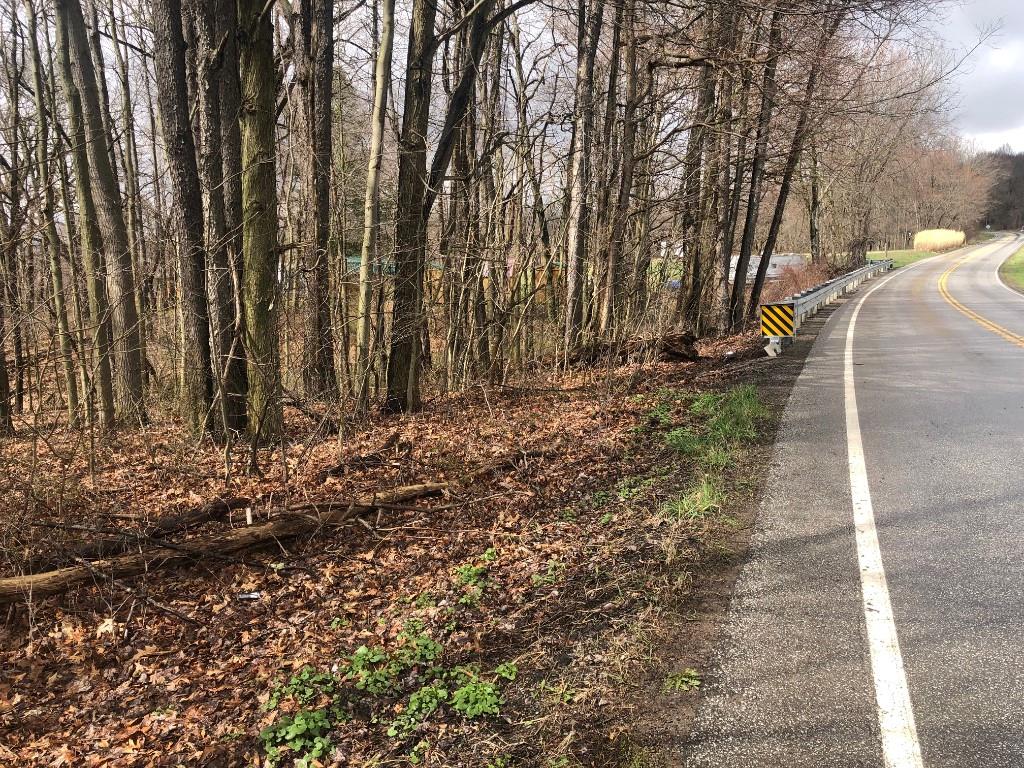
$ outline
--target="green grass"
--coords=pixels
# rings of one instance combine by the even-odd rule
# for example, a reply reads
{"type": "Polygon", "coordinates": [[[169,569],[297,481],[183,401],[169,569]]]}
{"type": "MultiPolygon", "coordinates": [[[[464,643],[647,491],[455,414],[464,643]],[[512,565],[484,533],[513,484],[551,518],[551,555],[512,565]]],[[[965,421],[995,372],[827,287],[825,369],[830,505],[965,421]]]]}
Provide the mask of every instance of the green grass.
{"type": "Polygon", "coordinates": [[[999,273],[1003,281],[1010,287],[1024,293],[1024,246],[1006,260],[999,268],[999,273]]]}
{"type": "Polygon", "coordinates": [[[868,258],[874,260],[880,260],[888,258],[893,259],[894,264],[894,268],[903,267],[923,259],[936,255],[933,252],[912,250],[892,250],[890,251],[872,251],[868,253],[868,258]]]}
{"type": "Polygon", "coordinates": [[[721,512],[726,496],[722,479],[718,475],[708,474],[692,485],[680,496],[667,502],[662,509],[662,514],[673,519],[694,522],[701,521],[713,513],[721,512]]]}

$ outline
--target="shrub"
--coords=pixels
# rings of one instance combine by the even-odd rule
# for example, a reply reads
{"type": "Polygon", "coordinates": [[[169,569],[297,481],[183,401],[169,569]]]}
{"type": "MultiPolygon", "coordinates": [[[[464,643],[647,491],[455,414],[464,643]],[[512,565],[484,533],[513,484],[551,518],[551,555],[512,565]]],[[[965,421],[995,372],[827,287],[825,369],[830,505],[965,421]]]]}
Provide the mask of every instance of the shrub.
{"type": "Polygon", "coordinates": [[[914,236],[914,250],[933,252],[938,252],[960,247],[965,243],[966,237],[963,231],[944,229],[923,230],[914,236]]]}

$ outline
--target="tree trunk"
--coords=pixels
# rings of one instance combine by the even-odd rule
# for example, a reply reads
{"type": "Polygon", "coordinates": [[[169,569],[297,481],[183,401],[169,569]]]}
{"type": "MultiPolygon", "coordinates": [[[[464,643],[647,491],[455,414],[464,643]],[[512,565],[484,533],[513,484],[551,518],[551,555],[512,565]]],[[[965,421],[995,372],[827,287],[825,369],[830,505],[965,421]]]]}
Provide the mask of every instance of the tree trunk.
{"type": "Polygon", "coordinates": [[[594,66],[603,18],[604,0],[594,0],[588,16],[588,0],[579,0],[578,19],[579,28],[578,41],[574,134],[571,168],[571,180],[568,192],[569,204],[566,247],[566,315],[563,341],[567,353],[579,344],[583,320],[583,289],[587,266],[586,254],[590,214],[589,206],[594,98],[594,66]]]}
{"type": "Polygon", "coordinates": [[[142,363],[131,252],[122,211],[121,192],[111,163],[97,83],[97,74],[93,66],[80,0],[55,0],[58,22],[65,27],[70,49],[73,79],[80,94],[87,140],[86,144],[92,176],[92,186],[109,268],[114,269],[110,284],[110,301],[112,306],[115,336],[118,341],[119,363],[117,369],[124,409],[135,420],[145,420],[142,377],[142,363]]]}
{"type": "Polygon", "coordinates": [[[96,374],[93,378],[99,401],[99,421],[102,428],[113,428],[115,417],[112,352],[113,348],[112,314],[108,299],[102,237],[100,232],[93,194],[87,144],[86,122],[80,92],[75,84],[68,30],[64,14],[57,13],[58,56],[71,129],[72,155],[79,212],[80,246],[85,267],[89,308],[89,324],[92,329],[92,345],[95,357],[96,374]]]}
{"type": "Polygon", "coordinates": [[[762,253],[747,309],[748,319],[754,319],[757,315],[760,296],[782,222],[793,178],[799,163],[805,139],[816,85],[828,48],[843,18],[843,14],[839,12],[828,20],[820,38],[811,64],[792,142],[787,158],[773,217],[762,253]]]}
{"type": "Polygon", "coordinates": [[[383,0],[381,32],[375,67],[375,82],[368,167],[364,204],[363,238],[360,258],[358,316],[357,320],[356,411],[360,414],[367,412],[369,398],[371,312],[373,268],[377,243],[380,201],[380,176],[383,160],[383,144],[388,94],[390,86],[394,32],[395,0],[383,0]]]}
{"type": "Polygon", "coordinates": [[[638,93],[638,80],[634,4],[630,1],[625,9],[626,61],[625,65],[627,81],[621,145],[621,171],[617,196],[611,218],[604,300],[601,317],[600,329],[601,335],[614,334],[617,323],[622,270],[621,265],[629,206],[632,193],[635,162],[636,116],[638,93]]]}
{"type": "Polygon", "coordinates": [[[811,253],[811,260],[813,265],[822,265],[824,261],[824,256],[822,252],[820,219],[822,206],[819,169],[817,153],[812,147],[811,155],[810,198],[808,204],[809,236],[811,253]]]}
{"type": "Polygon", "coordinates": [[[42,188],[43,204],[40,212],[48,254],[53,298],[53,306],[56,317],[59,343],[67,390],[67,408],[70,423],[75,424],[79,417],[78,387],[73,357],[73,345],[68,323],[60,255],[61,249],[55,221],[54,197],[48,153],[48,117],[46,108],[41,59],[37,39],[37,18],[31,0],[24,0],[28,25],[28,35],[32,67],[34,97],[37,117],[36,150],[39,184],[42,188]]]}
{"type": "Polygon", "coordinates": [[[761,103],[757,126],[754,152],[741,247],[734,277],[730,303],[731,324],[734,329],[742,324],[745,308],[746,279],[753,246],[758,217],[761,185],[766,161],[771,118],[778,86],[775,77],[780,54],[782,31],[782,5],[772,13],[768,38],[767,55],[763,78],[761,103]]]}
{"type": "Polygon", "coordinates": [[[303,87],[303,106],[310,153],[305,163],[307,194],[312,206],[312,229],[303,270],[306,287],[305,335],[303,346],[303,386],[308,397],[336,399],[339,389],[335,373],[333,334],[331,324],[328,265],[330,250],[330,175],[332,159],[332,132],[331,109],[333,78],[333,0],[298,0],[300,40],[297,44],[300,82],[303,87]]]}
{"type": "Polygon", "coordinates": [[[217,353],[225,394],[224,419],[230,430],[240,432],[246,428],[248,387],[243,296],[243,233],[241,136],[240,132],[241,102],[238,41],[238,19],[234,0],[216,0],[216,35],[221,53],[221,65],[218,73],[220,126],[227,272],[224,278],[225,286],[218,285],[218,318],[220,331],[217,353]]]}
{"type": "Polygon", "coordinates": [[[414,0],[408,50],[404,108],[399,146],[399,157],[395,244],[395,281],[390,355],[387,376],[387,396],[384,408],[387,412],[410,411],[419,409],[419,371],[423,317],[422,298],[426,232],[425,210],[427,167],[426,136],[428,130],[432,82],[436,5],[432,0],[414,0]]]}
{"type": "Polygon", "coordinates": [[[275,131],[275,98],[277,91],[277,74],[274,61],[273,32],[269,8],[263,0],[238,0],[241,113],[240,117],[242,181],[243,288],[248,371],[248,412],[250,432],[257,443],[275,440],[282,431],[283,419],[277,301],[279,296],[277,239],[278,231],[275,131]]]}
{"type": "Polygon", "coordinates": [[[179,302],[182,325],[182,416],[193,432],[202,434],[208,427],[212,398],[209,322],[207,308],[205,254],[203,240],[203,210],[194,139],[190,125],[185,62],[185,47],[180,0],[153,0],[154,55],[161,122],[173,189],[181,239],[178,249],[179,302]]]}

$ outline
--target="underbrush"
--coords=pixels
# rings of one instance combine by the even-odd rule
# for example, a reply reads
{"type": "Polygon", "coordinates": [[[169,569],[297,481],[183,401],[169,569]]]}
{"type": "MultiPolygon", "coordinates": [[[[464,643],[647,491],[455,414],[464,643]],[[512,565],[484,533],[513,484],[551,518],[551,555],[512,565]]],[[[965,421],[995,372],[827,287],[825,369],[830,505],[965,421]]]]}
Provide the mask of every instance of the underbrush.
{"type": "MultiPolygon", "coordinates": [[[[632,719],[651,692],[672,702],[697,695],[703,670],[683,665],[651,680],[652,656],[703,567],[729,555],[738,504],[745,503],[751,447],[761,443],[770,416],[753,386],[708,389],[721,378],[710,363],[699,386],[694,365],[666,365],[593,385],[460,400],[418,416],[380,425],[346,445],[346,455],[361,456],[400,429],[395,459],[315,484],[324,467],[337,462],[332,441],[273,457],[271,466],[287,467],[287,478],[237,479],[233,491],[253,498],[251,508],[228,524],[238,526],[287,500],[351,499],[380,488],[460,474],[514,448],[545,447],[550,453],[511,472],[495,473],[428,505],[398,505],[311,539],[231,561],[208,560],[203,568],[151,575],[129,593],[110,583],[35,605],[22,626],[7,619],[0,662],[9,673],[0,684],[0,763],[15,765],[45,764],[61,753],[73,765],[99,754],[116,765],[421,765],[474,768],[562,768],[630,764],[632,719]]],[[[117,470],[148,489],[177,477],[174,499],[214,481],[219,467],[168,463],[182,456],[177,440],[164,439],[147,453],[148,471],[119,452],[117,470]]]]}

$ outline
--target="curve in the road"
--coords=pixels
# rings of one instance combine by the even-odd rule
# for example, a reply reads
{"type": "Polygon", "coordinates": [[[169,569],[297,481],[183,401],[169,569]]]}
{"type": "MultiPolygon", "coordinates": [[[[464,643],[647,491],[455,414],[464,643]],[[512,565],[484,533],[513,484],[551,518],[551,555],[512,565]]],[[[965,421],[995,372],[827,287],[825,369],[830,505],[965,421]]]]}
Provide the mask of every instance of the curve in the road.
{"type": "Polygon", "coordinates": [[[951,293],[948,286],[948,282],[951,275],[967,262],[983,254],[988,254],[988,250],[982,250],[968,255],[956,262],[940,276],[938,283],[939,292],[945,300],[949,304],[960,313],[973,320],[981,326],[1006,340],[1020,347],[1024,347],[1024,337],[1015,333],[992,321],[966,306],[955,298],[951,293]]]}

